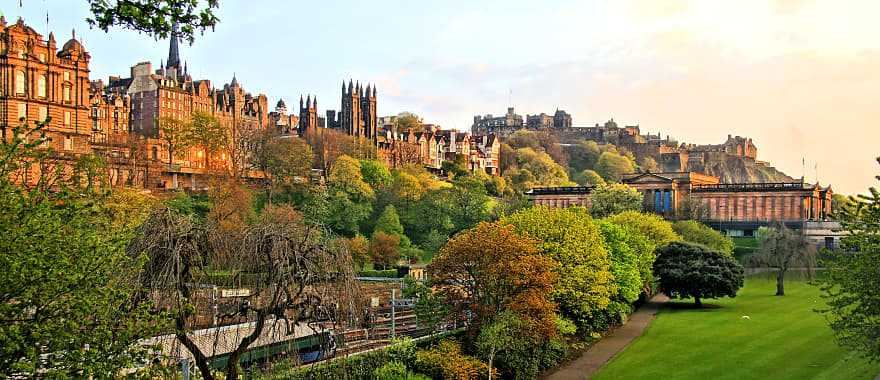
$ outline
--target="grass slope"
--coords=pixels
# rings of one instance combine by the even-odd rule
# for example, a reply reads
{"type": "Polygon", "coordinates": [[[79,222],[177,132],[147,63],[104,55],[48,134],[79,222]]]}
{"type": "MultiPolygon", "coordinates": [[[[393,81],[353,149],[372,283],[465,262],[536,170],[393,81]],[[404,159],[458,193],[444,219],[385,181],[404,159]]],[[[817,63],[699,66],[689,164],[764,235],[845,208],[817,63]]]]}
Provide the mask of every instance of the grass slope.
{"type": "Polygon", "coordinates": [[[823,302],[816,288],[801,280],[786,280],[786,297],[775,297],[775,283],[767,276],[748,278],[744,287],[736,298],[704,301],[708,308],[696,311],[683,301],[675,301],[662,310],[642,336],[635,341],[595,375],[593,379],[851,379],[873,379],[880,371],[880,363],[873,364],[837,346],[822,316],[812,311],[823,302]],[[745,314],[751,319],[742,319],[745,314]]]}

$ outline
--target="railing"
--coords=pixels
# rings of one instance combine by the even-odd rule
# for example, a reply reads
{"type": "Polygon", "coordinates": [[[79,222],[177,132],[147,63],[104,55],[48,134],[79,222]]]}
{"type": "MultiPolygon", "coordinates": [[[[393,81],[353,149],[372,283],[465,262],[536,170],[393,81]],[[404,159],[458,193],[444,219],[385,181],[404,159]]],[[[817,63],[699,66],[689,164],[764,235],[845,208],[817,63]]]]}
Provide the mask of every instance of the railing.
{"type": "Polygon", "coordinates": [[[779,183],[748,183],[726,184],[709,184],[695,185],[691,188],[693,192],[733,192],[756,191],[782,191],[807,190],[811,189],[811,185],[801,182],[783,182],[779,183]]]}
{"type": "Polygon", "coordinates": [[[533,195],[552,195],[575,194],[588,194],[592,192],[595,187],[591,186],[570,186],[566,187],[543,187],[533,188],[526,192],[526,194],[533,195]]]}

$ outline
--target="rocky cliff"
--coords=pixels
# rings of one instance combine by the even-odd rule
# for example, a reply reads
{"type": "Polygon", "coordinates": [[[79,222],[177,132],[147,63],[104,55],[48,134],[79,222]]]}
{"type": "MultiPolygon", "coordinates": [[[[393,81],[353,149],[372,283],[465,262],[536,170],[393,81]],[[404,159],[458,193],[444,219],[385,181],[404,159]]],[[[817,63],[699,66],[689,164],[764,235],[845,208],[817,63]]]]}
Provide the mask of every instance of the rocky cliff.
{"type": "Polygon", "coordinates": [[[749,158],[719,153],[706,154],[702,159],[688,161],[687,169],[691,171],[697,171],[719,177],[722,183],[757,183],[780,182],[793,182],[795,179],[767,164],[759,162],[749,158]]]}

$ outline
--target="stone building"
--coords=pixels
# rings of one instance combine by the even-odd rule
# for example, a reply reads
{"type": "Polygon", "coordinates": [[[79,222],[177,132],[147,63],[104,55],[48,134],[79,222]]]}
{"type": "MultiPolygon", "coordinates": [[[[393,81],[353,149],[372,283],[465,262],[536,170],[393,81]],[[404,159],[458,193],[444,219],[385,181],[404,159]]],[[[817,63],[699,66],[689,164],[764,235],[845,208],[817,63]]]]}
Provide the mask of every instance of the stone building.
{"type": "MultiPolygon", "coordinates": [[[[758,228],[768,226],[775,222],[781,222],[792,228],[799,229],[810,228],[818,222],[827,221],[832,211],[832,188],[801,182],[724,184],[716,177],[694,172],[675,172],[671,173],[643,173],[629,176],[622,181],[643,195],[643,207],[645,211],[656,213],[670,219],[683,218],[695,218],[732,236],[752,236],[758,228]]],[[[527,194],[534,204],[561,207],[589,205],[590,187],[533,188],[527,194]]]]}
{"type": "Polygon", "coordinates": [[[0,129],[4,138],[10,138],[11,129],[24,123],[34,126],[36,122],[48,122],[44,129],[48,138],[47,145],[60,155],[77,155],[91,152],[90,143],[93,122],[90,117],[90,97],[89,64],[91,57],[74,34],[58,51],[54,34],[50,32],[47,40],[20,19],[10,26],[0,15],[0,129]]]}
{"type": "Polygon", "coordinates": [[[496,117],[490,114],[483,116],[478,115],[474,117],[474,121],[471,132],[474,134],[485,134],[492,133],[507,136],[512,134],[518,130],[523,128],[524,125],[522,116],[515,113],[513,107],[508,107],[506,115],[496,117]]]}
{"type": "Polygon", "coordinates": [[[530,129],[545,129],[550,128],[559,129],[572,127],[572,120],[571,115],[564,111],[557,109],[552,116],[544,113],[536,115],[526,115],[526,126],[530,129]]]}
{"type": "Polygon", "coordinates": [[[299,126],[299,117],[294,114],[288,114],[287,107],[283,99],[279,99],[274,110],[268,114],[268,125],[275,128],[276,132],[283,136],[297,135],[299,126]]]}

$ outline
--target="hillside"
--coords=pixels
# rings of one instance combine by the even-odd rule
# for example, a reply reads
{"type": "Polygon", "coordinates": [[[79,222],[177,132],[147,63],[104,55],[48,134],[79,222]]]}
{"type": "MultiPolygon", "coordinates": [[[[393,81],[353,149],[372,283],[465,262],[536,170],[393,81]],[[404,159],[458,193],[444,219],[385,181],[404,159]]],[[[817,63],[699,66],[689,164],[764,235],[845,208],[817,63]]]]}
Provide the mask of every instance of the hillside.
{"type": "Polygon", "coordinates": [[[722,154],[712,154],[705,158],[705,162],[689,162],[688,170],[702,172],[719,177],[722,183],[757,183],[780,182],[792,182],[796,180],[773,167],[747,158],[737,156],[722,154]]]}

